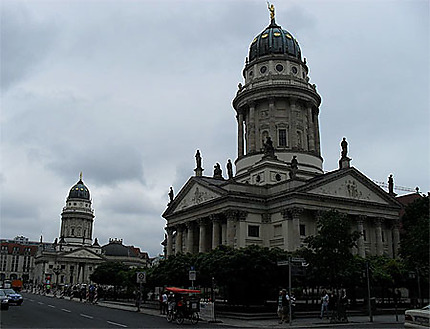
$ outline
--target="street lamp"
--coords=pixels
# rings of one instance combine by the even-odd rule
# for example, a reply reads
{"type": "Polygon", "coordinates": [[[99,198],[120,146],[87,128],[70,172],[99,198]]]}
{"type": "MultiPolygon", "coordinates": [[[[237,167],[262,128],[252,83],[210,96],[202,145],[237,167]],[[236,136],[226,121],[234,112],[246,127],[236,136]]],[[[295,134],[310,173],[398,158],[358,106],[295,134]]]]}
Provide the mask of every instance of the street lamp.
{"type": "Polygon", "coordinates": [[[58,282],[59,274],[61,273],[61,269],[59,265],[57,265],[53,270],[53,271],[56,275],[56,287],[58,290],[58,282]]]}

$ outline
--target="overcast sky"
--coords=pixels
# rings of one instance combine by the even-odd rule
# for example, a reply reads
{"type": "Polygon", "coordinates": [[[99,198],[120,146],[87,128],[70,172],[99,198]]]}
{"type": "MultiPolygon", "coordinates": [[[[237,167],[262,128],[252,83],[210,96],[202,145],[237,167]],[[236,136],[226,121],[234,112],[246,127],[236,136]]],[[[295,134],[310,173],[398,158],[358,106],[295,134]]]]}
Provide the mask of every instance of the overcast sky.
{"type": "MultiPolygon", "coordinates": [[[[171,185],[176,194],[194,172],[196,150],[200,149],[203,159],[204,175],[212,176],[214,163],[221,162],[224,174],[227,158],[235,160],[237,155],[237,126],[231,102],[242,79],[242,71],[250,42],[270,23],[266,1],[36,1],[1,0],[1,239],[23,235],[37,242],[42,234],[44,241],[52,242],[59,235],[62,209],[71,187],[77,182],[82,170],[84,182],[90,190],[96,215],[93,234],[103,245],[111,238],[122,238],[125,245],[135,245],[153,256],[161,253],[165,222],[161,215],[165,210],[171,185]]],[[[295,36],[308,63],[311,78],[322,98],[319,117],[324,171],[337,169],[342,137],[347,137],[351,164],[373,180],[385,182],[392,173],[397,187],[419,188],[424,193],[430,190],[429,155],[429,1],[336,1],[278,0],[274,2],[276,10],[276,22],[295,36]]]]}

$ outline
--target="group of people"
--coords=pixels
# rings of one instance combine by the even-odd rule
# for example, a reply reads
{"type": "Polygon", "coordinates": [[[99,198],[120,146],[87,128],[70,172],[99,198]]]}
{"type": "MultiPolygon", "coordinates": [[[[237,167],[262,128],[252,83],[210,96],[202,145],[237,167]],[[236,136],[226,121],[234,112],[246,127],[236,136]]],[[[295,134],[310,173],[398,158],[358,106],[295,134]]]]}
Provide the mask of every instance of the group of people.
{"type": "Polygon", "coordinates": [[[321,297],[321,309],[320,318],[323,319],[325,315],[331,322],[348,322],[346,311],[347,306],[348,302],[346,292],[343,288],[338,295],[336,292],[331,292],[330,295],[324,290],[321,297]]]}
{"type": "MultiPolygon", "coordinates": [[[[336,291],[329,293],[325,290],[323,292],[320,299],[321,303],[320,319],[323,319],[325,317],[334,323],[337,322],[348,322],[347,315],[346,311],[348,302],[346,292],[343,288],[338,294],[336,291]]],[[[296,299],[295,299],[294,295],[289,296],[286,289],[282,289],[279,293],[278,300],[278,306],[277,311],[279,319],[279,323],[287,322],[293,318],[296,299]]]]}
{"type": "Polygon", "coordinates": [[[295,303],[295,299],[294,295],[289,296],[287,293],[286,289],[282,289],[279,293],[278,300],[278,307],[277,311],[279,319],[280,324],[284,322],[289,322],[291,316],[291,320],[292,319],[294,311],[295,303]],[[291,314],[290,313],[290,302],[291,304],[291,314]]]}

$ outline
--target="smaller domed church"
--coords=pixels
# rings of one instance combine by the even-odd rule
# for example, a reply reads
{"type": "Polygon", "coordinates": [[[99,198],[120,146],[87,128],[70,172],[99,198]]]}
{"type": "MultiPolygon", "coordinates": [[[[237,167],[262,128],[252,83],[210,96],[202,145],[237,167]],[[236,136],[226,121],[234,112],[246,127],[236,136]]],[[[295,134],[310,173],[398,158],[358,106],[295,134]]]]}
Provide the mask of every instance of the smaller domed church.
{"type": "Polygon", "coordinates": [[[95,216],[89,189],[84,183],[81,172],[79,180],[70,190],[61,214],[61,221],[60,236],[51,244],[43,243],[42,238],[35,259],[35,270],[33,283],[38,284],[45,284],[49,282],[54,285],[90,284],[90,275],[98,265],[108,261],[117,261],[132,267],[146,267],[149,260],[148,254],[133,246],[125,246],[122,239],[111,239],[107,245],[101,246],[97,238],[93,239],[93,229],[95,216]]]}
{"type": "Polygon", "coordinates": [[[245,81],[239,83],[237,92],[232,104],[237,124],[237,157],[233,163],[228,159],[226,167],[227,174],[223,176],[220,164],[215,164],[213,175],[204,176],[200,151],[196,154],[195,175],[189,179],[175,197],[170,192],[170,202],[162,216],[166,219],[166,254],[206,252],[223,244],[236,248],[256,245],[272,248],[277,247],[287,251],[294,251],[303,246],[305,237],[317,234],[317,221],[324,212],[334,209],[347,216],[353,228],[362,234],[353,252],[361,256],[372,255],[386,255],[396,258],[399,241],[399,213],[401,206],[395,199],[393,193],[387,193],[356,168],[351,166],[346,138],[342,142],[338,169],[324,173],[321,151],[319,120],[321,100],[315,85],[310,82],[309,68],[295,37],[276,23],[273,6],[269,6],[271,13],[270,24],[252,40],[242,73],[245,81]]]}

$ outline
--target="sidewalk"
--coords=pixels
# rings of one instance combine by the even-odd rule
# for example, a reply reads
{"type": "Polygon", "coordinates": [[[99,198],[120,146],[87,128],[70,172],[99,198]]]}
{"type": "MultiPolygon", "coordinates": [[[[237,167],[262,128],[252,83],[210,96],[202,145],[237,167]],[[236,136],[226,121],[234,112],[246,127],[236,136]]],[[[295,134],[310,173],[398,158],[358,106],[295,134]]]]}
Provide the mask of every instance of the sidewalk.
{"type": "MultiPolygon", "coordinates": [[[[352,316],[348,317],[349,323],[330,323],[329,320],[312,317],[308,318],[298,318],[293,320],[291,326],[287,323],[279,324],[275,314],[272,319],[249,319],[231,318],[219,316],[216,317],[217,322],[216,323],[221,326],[225,325],[238,327],[239,328],[316,328],[335,328],[333,327],[347,328],[351,327],[358,328],[360,324],[363,324],[363,328],[370,328],[372,327],[368,316],[352,316]]],[[[400,324],[404,323],[404,314],[398,314],[398,323],[396,320],[396,316],[392,314],[387,315],[377,315],[373,316],[373,324],[400,324]]],[[[136,312],[137,308],[130,304],[107,301],[102,301],[97,304],[104,307],[117,308],[136,312]]],[[[165,315],[160,315],[159,310],[142,307],[140,311],[142,313],[161,317],[165,317],[165,315]]]]}
{"type": "MultiPolygon", "coordinates": [[[[370,323],[368,316],[357,315],[348,317],[349,323],[330,323],[329,320],[312,317],[306,318],[298,318],[293,320],[291,326],[287,323],[279,324],[276,315],[274,314],[273,319],[249,319],[237,317],[233,318],[218,316],[216,318],[216,322],[220,327],[224,326],[232,326],[240,328],[324,328],[347,328],[351,327],[358,328],[372,328],[372,323],[370,323]]],[[[398,321],[396,321],[396,316],[392,314],[387,315],[373,315],[373,324],[400,324],[404,323],[404,314],[398,314],[398,321]]],[[[109,301],[98,301],[97,305],[103,307],[119,309],[128,311],[137,312],[137,308],[132,303],[109,301]]],[[[158,309],[146,308],[144,303],[140,309],[140,313],[161,317],[165,317],[165,315],[161,315],[158,309]]],[[[79,299],[74,298],[73,301],[79,302],[79,299]]],[[[52,294],[48,297],[54,297],[52,294]]],[[[65,299],[70,299],[69,297],[65,297],[65,299]]]]}

